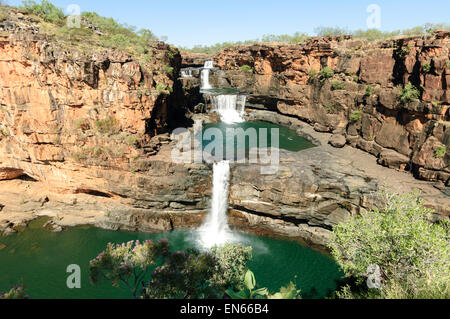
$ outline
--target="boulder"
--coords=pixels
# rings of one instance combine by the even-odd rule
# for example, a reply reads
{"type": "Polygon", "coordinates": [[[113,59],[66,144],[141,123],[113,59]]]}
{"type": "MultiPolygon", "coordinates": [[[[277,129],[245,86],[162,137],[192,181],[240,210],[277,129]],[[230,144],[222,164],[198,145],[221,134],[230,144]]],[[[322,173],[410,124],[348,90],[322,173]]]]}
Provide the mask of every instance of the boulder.
{"type": "Polygon", "coordinates": [[[411,160],[407,157],[393,150],[383,150],[380,154],[378,161],[379,164],[387,167],[392,168],[403,170],[406,169],[410,161],[411,160]]]}
{"type": "Polygon", "coordinates": [[[346,137],[342,135],[337,134],[333,134],[335,135],[332,135],[329,141],[329,144],[333,146],[333,147],[340,148],[344,147],[346,145],[347,141],[346,137]]]}

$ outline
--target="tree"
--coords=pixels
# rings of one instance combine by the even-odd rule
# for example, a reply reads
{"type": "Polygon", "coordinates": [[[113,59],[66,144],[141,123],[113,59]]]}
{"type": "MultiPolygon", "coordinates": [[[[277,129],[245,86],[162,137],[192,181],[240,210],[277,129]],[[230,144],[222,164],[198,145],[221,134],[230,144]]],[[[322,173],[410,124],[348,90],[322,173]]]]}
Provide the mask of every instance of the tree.
{"type": "Polygon", "coordinates": [[[90,262],[90,274],[92,283],[96,283],[103,279],[111,280],[113,286],[118,287],[122,284],[129,288],[135,298],[172,298],[176,299],[219,298],[223,297],[225,290],[240,283],[247,268],[246,264],[251,258],[251,248],[240,245],[227,244],[222,247],[214,247],[211,251],[203,252],[193,249],[171,253],[169,244],[167,240],[163,240],[155,244],[151,241],[144,242],[134,241],[118,245],[109,243],[106,249],[90,262]]]}
{"type": "Polygon", "coordinates": [[[358,297],[369,298],[450,298],[450,243],[448,222],[431,223],[431,210],[423,206],[423,200],[419,199],[417,193],[410,193],[401,195],[383,192],[382,196],[385,206],[381,209],[365,213],[335,227],[329,246],[333,255],[348,277],[356,278],[358,288],[365,287],[361,294],[354,294],[347,286],[338,296],[346,298],[358,297]],[[379,278],[381,286],[376,289],[366,289],[366,280],[369,276],[368,269],[379,266],[379,278]]]}
{"type": "Polygon", "coordinates": [[[156,244],[149,240],[141,244],[139,241],[131,241],[125,244],[116,245],[109,243],[105,251],[101,252],[97,257],[90,262],[90,272],[91,282],[96,283],[105,278],[111,281],[113,286],[119,287],[121,282],[130,289],[134,297],[138,297],[138,293],[142,290],[144,280],[150,269],[158,260],[168,256],[170,247],[167,240],[162,240],[156,244]]]}

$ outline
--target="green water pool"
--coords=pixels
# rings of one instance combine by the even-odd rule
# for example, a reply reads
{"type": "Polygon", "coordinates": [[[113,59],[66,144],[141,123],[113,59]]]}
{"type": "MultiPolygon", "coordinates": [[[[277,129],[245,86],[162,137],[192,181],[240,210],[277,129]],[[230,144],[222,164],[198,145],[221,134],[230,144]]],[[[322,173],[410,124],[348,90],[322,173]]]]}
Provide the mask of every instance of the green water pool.
{"type": "MultiPolygon", "coordinates": [[[[256,131],[256,147],[275,147],[277,144],[273,143],[275,138],[272,133],[273,128],[274,129],[278,130],[279,140],[278,138],[278,148],[281,149],[293,152],[299,152],[299,151],[314,147],[315,145],[306,139],[297,135],[296,132],[288,128],[266,122],[257,121],[253,122],[246,122],[233,124],[217,123],[205,125],[203,129],[202,136],[198,135],[196,139],[202,139],[203,149],[205,150],[211,143],[215,144],[217,140],[223,144],[223,154],[226,154],[231,151],[237,154],[240,149],[248,150],[252,145],[249,138],[245,136],[245,143],[238,143],[239,140],[236,135],[237,129],[241,129],[246,133],[250,129],[256,131]],[[265,129],[267,133],[266,134],[262,133],[261,129],[265,129]],[[232,133],[227,133],[228,129],[233,129],[232,133]]],[[[216,155],[214,150],[211,154],[216,155]]]]}
{"type": "MultiPolygon", "coordinates": [[[[31,223],[25,232],[9,237],[0,237],[0,246],[7,246],[0,250],[0,291],[4,291],[22,282],[31,298],[48,299],[58,298],[69,299],[79,299],[130,298],[130,292],[125,288],[115,288],[107,283],[92,286],[89,280],[89,261],[99,254],[109,242],[120,243],[132,240],[158,240],[167,237],[173,250],[182,250],[195,246],[194,231],[176,231],[171,233],[151,234],[109,231],[91,227],[75,227],[61,233],[52,233],[42,229],[42,221],[38,220],[31,223]],[[80,265],[82,273],[82,289],[69,289],[66,285],[67,276],[66,267],[72,264],[80,265]]],[[[295,242],[285,241],[239,233],[242,242],[253,247],[253,259],[248,266],[256,275],[258,284],[273,290],[293,280],[302,291],[303,298],[323,298],[336,289],[337,281],[343,275],[332,258],[295,242]]]]}

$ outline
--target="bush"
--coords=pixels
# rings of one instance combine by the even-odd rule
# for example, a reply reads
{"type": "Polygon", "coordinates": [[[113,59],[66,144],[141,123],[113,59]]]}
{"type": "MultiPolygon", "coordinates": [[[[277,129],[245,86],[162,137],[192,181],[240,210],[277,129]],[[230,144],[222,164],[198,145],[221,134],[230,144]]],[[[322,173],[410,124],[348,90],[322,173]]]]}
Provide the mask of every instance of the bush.
{"type": "Polygon", "coordinates": [[[350,120],[353,122],[356,122],[360,120],[362,116],[363,112],[362,110],[356,110],[352,112],[350,116],[350,120]]]}
{"type": "Polygon", "coordinates": [[[165,65],[164,64],[163,69],[167,75],[168,74],[171,75],[173,73],[174,69],[175,68],[165,65]]]}
{"type": "Polygon", "coordinates": [[[233,289],[231,288],[226,291],[226,293],[230,298],[235,299],[247,299],[245,300],[254,299],[300,299],[300,290],[297,290],[295,284],[291,282],[287,286],[283,287],[276,293],[270,294],[268,288],[258,288],[255,277],[252,271],[248,270],[245,274],[239,289],[233,289]]]}
{"type": "Polygon", "coordinates": [[[332,82],[332,90],[344,90],[345,88],[345,83],[335,80],[333,81],[332,82]]]}
{"type": "Polygon", "coordinates": [[[366,88],[365,96],[369,96],[373,95],[373,89],[371,85],[368,85],[366,88]]]}
{"type": "Polygon", "coordinates": [[[310,69],[308,73],[309,77],[311,78],[315,78],[317,74],[317,71],[314,69],[310,69]]]}
{"type": "Polygon", "coordinates": [[[97,131],[103,134],[113,135],[117,133],[118,133],[119,129],[117,120],[111,117],[105,119],[96,121],[96,123],[97,131]]]}
{"type": "Polygon", "coordinates": [[[430,73],[431,69],[431,64],[429,63],[425,63],[423,66],[423,71],[426,73],[430,73]]]}
{"type": "Polygon", "coordinates": [[[324,67],[320,72],[321,82],[324,82],[325,80],[334,76],[334,72],[331,68],[327,67],[324,67]]]}
{"type": "Polygon", "coordinates": [[[58,8],[48,1],[46,0],[42,0],[40,4],[38,4],[33,0],[23,0],[21,8],[25,11],[36,15],[48,22],[55,23],[59,23],[61,22],[66,18],[62,9],[58,8]]]}
{"type": "Polygon", "coordinates": [[[240,67],[241,71],[246,72],[253,72],[253,68],[251,66],[247,65],[244,65],[240,67]]]}
{"type": "Polygon", "coordinates": [[[347,276],[355,278],[361,291],[356,293],[348,286],[338,293],[338,297],[345,298],[450,298],[450,246],[448,221],[438,224],[431,224],[431,211],[423,206],[423,202],[416,193],[400,195],[384,192],[380,194],[385,204],[382,209],[364,213],[360,216],[351,219],[334,227],[329,246],[332,250],[332,254],[347,276]],[[368,271],[371,265],[378,265],[381,289],[369,289],[363,285],[368,277],[368,271]]]}
{"type": "Polygon", "coordinates": [[[252,258],[252,248],[242,245],[226,244],[221,247],[213,247],[210,252],[217,258],[219,263],[216,267],[216,271],[211,280],[211,284],[216,287],[225,287],[225,289],[229,287],[240,287],[247,268],[247,264],[252,258]]]}
{"type": "Polygon", "coordinates": [[[415,86],[410,83],[408,83],[403,89],[400,98],[402,102],[407,102],[415,100],[420,99],[420,92],[415,86]]]}
{"type": "Polygon", "coordinates": [[[10,290],[4,293],[1,293],[0,291],[0,300],[23,299],[29,299],[29,296],[25,294],[24,289],[24,288],[20,286],[15,286],[17,287],[14,287],[10,290]]]}
{"type": "Polygon", "coordinates": [[[447,151],[447,149],[446,145],[442,145],[438,147],[435,152],[435,157],[438,158],[444,158],[445,155],[447,151]]]}

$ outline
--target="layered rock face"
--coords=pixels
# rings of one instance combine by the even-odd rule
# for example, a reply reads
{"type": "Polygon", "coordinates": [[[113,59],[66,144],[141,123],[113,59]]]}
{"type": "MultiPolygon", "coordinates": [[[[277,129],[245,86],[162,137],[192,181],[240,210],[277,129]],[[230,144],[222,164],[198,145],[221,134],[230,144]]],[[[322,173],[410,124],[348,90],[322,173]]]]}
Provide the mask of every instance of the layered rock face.
{"type": "Polygon", "coordinates": [[[334,140],[341,140],[343,135],[349,144],[377,156],[380,164],[393,168],[412,171],[417,178],[434,181],[441,181],[449,186],[450,178],[450,126],[449,122],[450,86],[450,33],[441,31],[428,38],[405,38],[379,43],[374,43],[346,38],[315,38],[303,45],[259,45],[227,48],[215,57],[215,63],[224,71],[217,71],[211,77],[211,82],[222,85],[227,84],[249,93],[249,106],[266,109],[301,119],[315,126],[316,131],[336,133],[334,140]],[[409,83],[417,88],[417,95],[412,94],[412,87],[404,89],[409,83]]]}
{"type": "Polygon", "coordinates": [[[113,229],[170,230],[183,224],[163,213],[183,212],[199,214],[206,204],[210,184],[208,167],[177,165],[171,162],[168,132],[184,118],[185,110],[179,101],[182,97],[176,77],[181,65],[181,57],[177,50],[161,42],[155,42],[148,48],[147,61],[136,61],[129,54],[92,45],[88,51],[51,40],[40,31],[41,25],[31,17],[11,11],[8,20],[0,22],[0,131],[0,232],[41,214],[60,217],[62,224],[92,223],[113,229]],[[163,222],[152,217],[157,212],[161,214],[163,222]],[[21,176],[19,180],[6,182],[21,176]]]}

